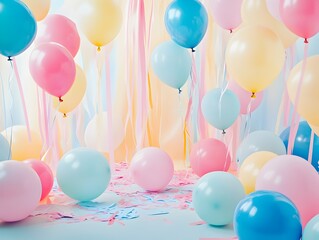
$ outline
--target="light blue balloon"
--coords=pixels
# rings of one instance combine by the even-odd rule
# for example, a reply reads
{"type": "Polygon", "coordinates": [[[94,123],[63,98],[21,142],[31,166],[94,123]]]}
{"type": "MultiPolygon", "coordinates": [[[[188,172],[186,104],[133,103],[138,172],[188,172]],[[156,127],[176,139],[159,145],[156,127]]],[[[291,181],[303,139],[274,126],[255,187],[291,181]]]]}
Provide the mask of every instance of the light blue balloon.
{"type": "Polygon", "coordinates": [[[8,160],[11,159],[11,151],[10,146],[8,142],[5,137],[1,134],[0,135],[0,161],[8,160]]]}
{"type": "Polygon", "coordinates": [[[194,49],[202,40],[206,32],[208,24],[208,16],[207,12],[205,8],[200,1],[196,0],[174,0],[168,7],[166,10],[165,17],[164,19],[166,28],[172,39],[175,42],[182,47],[194,49]]]}
{"type": "Polygon", "coordinates": [[[239,180],[233,175],[229,173],[225,172],[212,172],[205,175],[199,179],[194,188],[192,197],[193,199],[194,208],[199,217],[207,223],[211,225],[218,226],[223,226],[232,223],[235,210],[238,203],[245,197],[245,193],[244,188],[239,180]]]}
{"type": "Polygon", "coordinates": [[[27,6],[22,2],[18,0],[0,0],[0,54],[1,54],[7,57],[12,57],[17,55],[21,53],[30,46],[34,39],[36,34],[37,28],[36,20],[27,6]]]}
{"type": "Polygon", "coordinates": [[[101,195],[106,189],[110,181],[111,175],[109,164],[107,160],[104,155],[97,151],[86,148],[77,148],[66,153],[59,162],[57,173],[57,180],[60,187],[64,193],[70,197],[79,201],[89,201],[94,199],[101,195]]]}
{"type": "Polygon", "coordinates": [[[284,144],[280,137],[278,136],[274,133],[270,131],[261,130],[259,131],[255,131],[249,134],[242,142],[237,150],[237,162],[240,166],[244,160],[250,155],[256,152],[261,151],[267,151],[272,152],[278,155],[282,155],[286,154],[286,149],[284,144]]]}
{"type": "Polygon", "coordinates": [[[239,115],[240,111],[240,103],[238,97],[231,90],[227,90],[222,94],[222,89],[217,88],[206,93],[202,100],[201,107],[204,117],[210,124],[216,128],[224,131],[230,127],[236,120],[239,115]]]}
{"type": "Polygon", "coordinates": [[[180,90],[187,80],[190,74],[192,65],[192,61],[191,57],[189,53],[186,49],[181,47],[175,43],[171,41],[166,41],[157,46],[154,50],[152,56],[152,61],[151,61],[154,72],[160,80],[171,87],[175,88],[180,90]]]}
{"type": "MultiPolygon", "coordinates": [[[[307,55],[308,57],[316,55],[319,55],[319,34],[316,34],[315,36],[309,39],[309,43],[307,45],[308,49],[307,51],[307,55]]],[[[299,62],[303,60],[304,58],[304,52],[305,46],[304,39],[299,38],[296,44],[296,54],[297,62],[299,62]]]]}
{"type": "Polygon", "coordinates": [[[309,221],[306,226],[303,233],[302,240],[315,240],[319,239],[319,215],[317,215],[309,221]]]}

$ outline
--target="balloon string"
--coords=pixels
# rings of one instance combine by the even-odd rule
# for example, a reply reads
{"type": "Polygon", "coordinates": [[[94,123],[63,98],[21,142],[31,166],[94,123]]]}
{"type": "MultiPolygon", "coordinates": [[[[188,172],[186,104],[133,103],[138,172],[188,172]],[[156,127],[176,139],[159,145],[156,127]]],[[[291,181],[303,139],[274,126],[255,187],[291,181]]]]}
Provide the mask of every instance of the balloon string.
{"type": "Polygon", "coordinates": [[[307,63],[308,48],[308,44],[305,44],[304,49],[304,59],[302,65],[301,73],[299,81],[296,95],[294,105],[293,114],[291,124],[289,137],[288,142],[288,147],[287,154],[290,155],[294,146],[294,143],[297,132],[298,129],[300,116],[299,115],[297,112],[299,102],[300,98],[301,90],[304,79],[304,75],[307,63]]]}
{"type": "Polygon", "coordinates": [[[313,130],[311,130],[311,135],[309,148],[308,157],[308,162],[311,163],[312,163],[313,156],[314,140],[314,136],[315,134],[313,130]]]}
{"type": "MultiPolygon", "coordinates": [[[[42,120],[42,113],[40,101],[39,87],[36,87],[37,97],[37,111],[38,109],[37,113],[39,126],[41,138],[43,143],[44,142],[46,141],[45,133],[43,131],[44,126],[43,126],[44,124],[42,120]]],[[[42,156],[43,154],[44,147],[42,147],[41,154],[42,156]]],[[[42,145],[44,146],[44,144],[42,145]]]]}
{"type": "Polygon", "coordinates": [[[25,119],[25,121],[27,129],[28,137],[29,141],[31,141],[31,136],[29,120],[27,111],[26,106],[24,94],[21,82],[20,76],[17,65],[14,57],[12,60],[12,61],[15,74],[19,90],[22,103],[23,110],[25,119]]]}
{"type": "MultiPolygon", "coordinates": [[[[9,109],[10,115],[11,126],[10,131],[10,137],[9,144],[11,150],[12,148],[12,144],[13,138],[12,134],[13,130],[13,102],[14,100],[12,90],[12,84],[14,72],[14,68],[12,63],[12,59],[10,57],[8,60],[10,63],[11,68],[8,82],[9,88],[10,97],[11,101],[10,110],[9,109]]],[[[6,130],[6,135],[8,136],[7,132],[6,130]]]]}
{"type": "Polygon", "coordinates": [[[101,89],[102,75],[103,63],[104,59],[102,58],[101,60],[101,54],[103,54],[103,53],[99,51],[96,53],[97,67],[98,74],[97,85],[97,96],[96,103],[97,109],[96,113],[101,113],[102,111],[102,98],[101,89]]]}
{"type": "Polygon", "coordinates": [[[251,109],[252,105],[255,100],[255,98],[250,98],[249,105],[248,103],[247,109],[247,113],[248,113],[245,118],[247,119],[245,119],[244,132],[244,137],[246,137],[250,132],[251,123],[250,125],[251,120],[252,112],[251,114],[251,109]]]}

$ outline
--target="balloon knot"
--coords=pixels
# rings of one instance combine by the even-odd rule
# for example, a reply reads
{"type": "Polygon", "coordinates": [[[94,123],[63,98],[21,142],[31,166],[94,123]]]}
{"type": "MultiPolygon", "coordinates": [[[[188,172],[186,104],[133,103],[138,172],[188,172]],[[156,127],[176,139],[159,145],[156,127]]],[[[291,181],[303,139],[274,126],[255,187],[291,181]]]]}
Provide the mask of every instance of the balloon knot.
{"type": "Polygon", "coordinates": [[[305,44],[309,43],[307,38],[305,38],[304,42],[305,44]]]}
{"type": "Polygon", "coordinates": [[[7,60],[9,61],[12,61],[11,55],[10,57],[9,55],[7,60]]]}
{"type": "Polygon", "coordinates": [[[178,91],[179,95],[180,94],[182,93],[182,89],[179,88],[178,91]]]}
{"type": "Polygon", "coordinates": [[[193,49],[192,47],[191,49],[194,54],[195,50],[194,47],[193,49]]]}
{"type": "Polygon", "coordinates": [[[65,113],[63,113],[63,118],[66,118],[67,116],[67,114],[65,113]]]}
{"type": "Polygon", "coordinates": [[[59,101],[60,103],[63,102],[63,99],[60,97],[59,96],[59,101]]]}
{"type": "Polygon", "coordinates": [[[233,31],[234,30],[230,29],[230,33],[233,33],[233,31]]]}
{"type": "Polygon", "coordinates": [[[251,98],[256,98],[256,93],[254,92],[252,92],[251,98]]]}
{"type": "Polygon", "coordinates": [[[224,130],[222,130],[222,134],[225,135],[226,133],[226,131],[224,130]]]}
{"type": "Polygon", "coordinates": [[[100,52],[101,51],[101,47],[99,46],[98,45],[97,51],[100,52]]]}

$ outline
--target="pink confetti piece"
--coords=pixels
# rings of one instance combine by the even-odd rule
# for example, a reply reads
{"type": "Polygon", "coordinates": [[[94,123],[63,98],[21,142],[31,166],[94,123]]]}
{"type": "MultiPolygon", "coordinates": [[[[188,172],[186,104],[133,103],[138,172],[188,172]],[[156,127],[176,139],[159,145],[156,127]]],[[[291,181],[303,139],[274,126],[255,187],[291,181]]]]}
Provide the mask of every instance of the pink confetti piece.
{"type": "Polygon", "coordinates": [[[203,221],[197,221],[189,224],[192,226],[204,225],[207,223],[203,221]]]}
{"type": "Polygon", "coordinates": [[[236,237],[233,237],[229,238],[201,238],[198,240],[238,240],[238,238],[236,237]]]}

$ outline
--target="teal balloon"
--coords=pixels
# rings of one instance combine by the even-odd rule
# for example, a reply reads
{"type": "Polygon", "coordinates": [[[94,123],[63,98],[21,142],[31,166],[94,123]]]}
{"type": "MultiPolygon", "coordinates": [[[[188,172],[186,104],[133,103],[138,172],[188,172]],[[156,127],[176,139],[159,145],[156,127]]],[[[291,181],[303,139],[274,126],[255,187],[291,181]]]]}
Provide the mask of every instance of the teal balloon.
{"type": "Polygon", "coordinates": [[[5,137],[1,134],[0,135],[0,161],[8,160],[11,159],[11,151],[10,146],[8,142],[5,137]]]}
{"type": "Polygon", "coordinates": [[[244,160],[250,155],[256,152],[261,151],[265,151],[272,152],[278,155],[282,155],[286,154],[286,148],[281,138],[274,133],[270,131],[261,130],[259,131],[255,131],[249,134],[242,142],[237,150],[237,165],[241,165],[244,160]]]}
{"type": "Polygon", "coordinates": [[[206,93],[202,100],[201,105],[202,112],[204,117],[208,122],[210,124],[216,128],[224,131],[232,125],[236,120],[240,113],[240,103],[238,97],[232,91],[226,90],[222,94],[222,89],[217,88],[206,93]]]}
{"type": "Polygon", "coordinates": [[[0,54],[1,54],[7,57],[12,57],[17,55],[21,53],[29,47],[33,41],[36,35],[37,28],[37,24],[35,19],[28,7],[25,4],[18,0],[0,0],[0,54]]]}
{"type": "Polygon", "coordinates": [[[181,47],[175,43],[171,41],[166,41],[157,46],[154,50],[152,54],[152,67],[154,72],[158,77],[161,81],[169,86],[177,89],[181,89],[186,82],[189,77],[191,70],[192,62],[191,57],[189,53],[186,49],[181,47]]]}
{"type": "Polygon", "coordinates": [[[94,199],[101,195],[106,189],[110,181],[111,175],[109,164],[107,160],[104,155],[97,151],[86,148],[77,148],[66,153],[59,162],[57,170],[57,180],[60,187],[63,192],[70,197],[79,201],[89,201],[94,199]]]}
{"type": "Polygon", "coordinates": [[[309,221],[306,226],[303,233],[302,240],[315,240],[319,239],[319,215],[317,215],[309,221]]]}
{"type": "Polygon", "coordinates": [[[207,12],[205,8],[201,2],[197,0],[174,0],[168,7],[166,10],[164,19],[166,28],[171,37],[174,42],[183,47],[192,49],[196,47],[201,41],[205,35],[207,30],[208,22],[208,16],[207,12]]]}
{"type": "Polygon", "coordinates": [[[218,226],[224,226],[232,223],[235,210],[237,205],[245,196],[245,192],[243,187],[240,181],[233,175],[229,173],[225,172],[212,172],[205,175],[199,179],[194,188],[193,193],[193,202],[194,208],[199,217],[207,223],[211,225],[218,226]]]}

